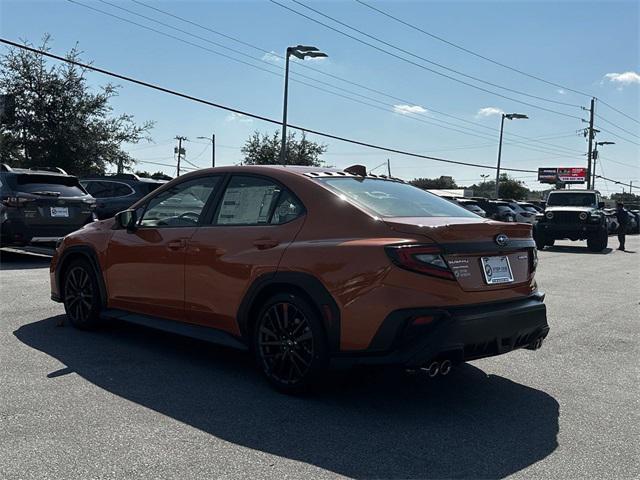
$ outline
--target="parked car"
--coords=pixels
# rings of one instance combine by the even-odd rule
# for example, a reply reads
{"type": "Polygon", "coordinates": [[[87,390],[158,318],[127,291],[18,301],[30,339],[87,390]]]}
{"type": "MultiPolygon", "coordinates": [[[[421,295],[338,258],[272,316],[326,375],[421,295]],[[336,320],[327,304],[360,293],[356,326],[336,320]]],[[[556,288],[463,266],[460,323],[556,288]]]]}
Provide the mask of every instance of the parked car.
{"type": "Polygon", "coordinates": [[[538,213],[542,213],[544,212],[544,208],[542,208],[539,206],[529,202],[518,202],[519,205],[526,210],[536,214],[538,213]]]}
{"type": "Polygon", "coordinates": [[[639,226],[638,221],[638,217],[632,211],[626,210],[628,216],[627,227],[627,233],[631,234],[638,233],[638,228],[639,226]]]}
{"type": "Polygon", "coordinates": [[[608,235],[611,227],[611,223],[603,209],[604,205],[599,192],[594,190],[556,190],[549,193],[547,200],[547,205],[544,215],[540,215],[534,231],[534,236],[538,249],[553,245],[556,239],[587,240],[587,245],[590,250],[597,252],[604,250],[608,244],[608,235]]]}
{"type": "Polygon", "coordinates": [[[631,210],[630,212],[635,216],[636,222],[636,227],[634,231],[631,233],[640,233],[640,210],[631,210]]]}
{"type": "Polygon", "coordinates": [[[127,209],[131,205],[157,188],[167,182],[163,180],[157,180],[141,177],[134,174],[116,174],[114,175],[101,175],[89,176],[81,178],[80,182],[83,186],[93,197],[97,199],[96,210],[96,214],[99,219],[105,219],[113,216],[120,211],[127,209]]]}
{"type": "Polygon", "coordinates": [[[530,225],[498,223],[478,217],[460,206],[398,180],[367,175],[363,167],[335,170],[306,167],[242,166],[199,170],[174,179],[114,218],[97,222],[64,238],[51,261],[51,298],[64,304],[68,318],[76,328],[93,328],[103,319],[120,319],[253,351],[262,372],[275,387],[293,393],[306,387],[330,365],[390,365],[427,371],[432,376],[448,374],[454,363],[502,354],[518,348],[538,349],[548,332],[545,307],[534,280],[537,258],[530,225]],[[193,197],[205,200],[195,207],[193,197]]]}
{"type": "Polygon", "coordinates": [[[501,201],[488,199],[480,197],[473,197],[473,200],[477,201],[478,204],[486,213],[487,218],[507,222],[516,222],[516,214],[505,201],[501,201]]]}
{"type": "Polygon", "coordinates": [[[515,221],[524,223],[528,223],[532,224],[535,223],[536,219],[537,212],[533,212],[521,206],[518,201],[512,200],[503,200],[515,214],[515,221]]]}
{"type": "Polygon", "coordinates": [[[55,245],[59,238],[80,228],[94,220],[95,201],[82,187],[75,176],[67,175],[62,169],[27,169],[13,168],[5,164],[0,164],[0,246],[24,246],[29,244],[38,246],[55,245]]]}
{"type": "Polygon", "coordinates": [[[486,217],[486,213],[479,205],[476,201],[464,198],[458,198],[457,201],[459,204],[468,210],[482,217],[486,217]]]}

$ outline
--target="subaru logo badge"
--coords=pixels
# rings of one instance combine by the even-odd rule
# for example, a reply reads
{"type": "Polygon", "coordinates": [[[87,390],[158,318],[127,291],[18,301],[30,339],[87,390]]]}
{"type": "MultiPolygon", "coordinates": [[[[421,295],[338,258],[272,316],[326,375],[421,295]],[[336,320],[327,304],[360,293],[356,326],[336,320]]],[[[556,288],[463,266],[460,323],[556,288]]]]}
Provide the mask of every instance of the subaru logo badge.
{"type": "Polygon", "coordinates": [[[507,245],[509,238],[507,235],[504,234],[500,234],[496,236],[495,241],[497,245],[502,247],[507,245]]]}

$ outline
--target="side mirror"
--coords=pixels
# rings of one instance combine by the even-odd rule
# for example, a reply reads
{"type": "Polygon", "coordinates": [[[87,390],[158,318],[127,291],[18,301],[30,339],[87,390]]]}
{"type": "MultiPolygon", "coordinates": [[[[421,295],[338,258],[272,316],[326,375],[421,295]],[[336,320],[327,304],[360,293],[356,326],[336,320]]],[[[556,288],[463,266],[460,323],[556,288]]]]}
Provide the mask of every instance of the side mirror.
{"type": "Polygon", "coordinates": [[[605,206],[605,202],[601,201],[602,202],[598,202],[598,207],[599,209],[603,209],[605,206]]]}
{"type": "Polygon", "coordinates": [[[129,209],[130,210],[125,210],[116,214],[115,217],[116,223],[120,228],[125,229],[129,232],[132,232],[136,230],[137,216],[135,210],[129,209]]]}

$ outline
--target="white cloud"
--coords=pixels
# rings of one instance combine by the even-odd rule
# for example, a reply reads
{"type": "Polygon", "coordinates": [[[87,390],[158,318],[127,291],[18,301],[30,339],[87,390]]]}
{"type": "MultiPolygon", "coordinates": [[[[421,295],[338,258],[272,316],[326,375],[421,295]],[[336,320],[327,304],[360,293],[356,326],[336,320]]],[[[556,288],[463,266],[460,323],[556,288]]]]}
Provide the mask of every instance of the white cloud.
{"type": "Polygon", "coordinates": [[[611,82],[616,84],[620,87],[627,86],[633,84],[640,84],[640,74],[636,72],[629,71],[622,73],[608,73],[603,76],[611,82]]]}
{"type": "Polygon", "coordinates": [[[225,120],[229,122],[237,121],[243,123],[252,123],[253,119],[242,114],[231,112],[226,118],[225,120]]]}
{"type": "Polygon", "coordinates": [[[394,105],[393,109],[395,113],[404,114],[402,115],[419,114],[425,113],[428,111],[421,106],[417,105],[409,105],[397,104],[399,105],[394,105]]]}
{"type": "Polygon", "coordinates": [[[567,92],[563,89],[557,89],[556,92],[561,95],[565,95],[566,93],[567,92]]]}
{"type": "Polygon", "coordinates": [[[278,64],[282,62],[282,58],[277,55],[274,51],[270,51],[272,52],[266,53],[262,56],[262,60],[266,61],[271,63],[278,64]]]}
{"type": "Polygon", "coordinates": [[[496,107],[485,107],[480,109],[479,109],[476,115],[476,118],[491,117],[489,116],[500,115],[504,113],[504,111],[503,110],[496,107]]]}

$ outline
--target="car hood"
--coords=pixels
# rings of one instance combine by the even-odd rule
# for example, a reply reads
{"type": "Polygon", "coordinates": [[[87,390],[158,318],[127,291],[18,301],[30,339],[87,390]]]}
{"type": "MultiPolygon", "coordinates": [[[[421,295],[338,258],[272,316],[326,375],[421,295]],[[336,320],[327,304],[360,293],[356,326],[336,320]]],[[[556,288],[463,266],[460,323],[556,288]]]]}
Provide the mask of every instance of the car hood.
{"type": "Polygon", "coordinates": [[[527,223],[508,223],[485,219],[481,217],[395,217],[382,219],[386,224],[395,231],[402,233],[415,234],[424,236],[436,243],[467,242],[478,242],[493,241],[498,234],[505,234],[511,238],[527,239],[531,237],[532,226],[527,223]]]}

